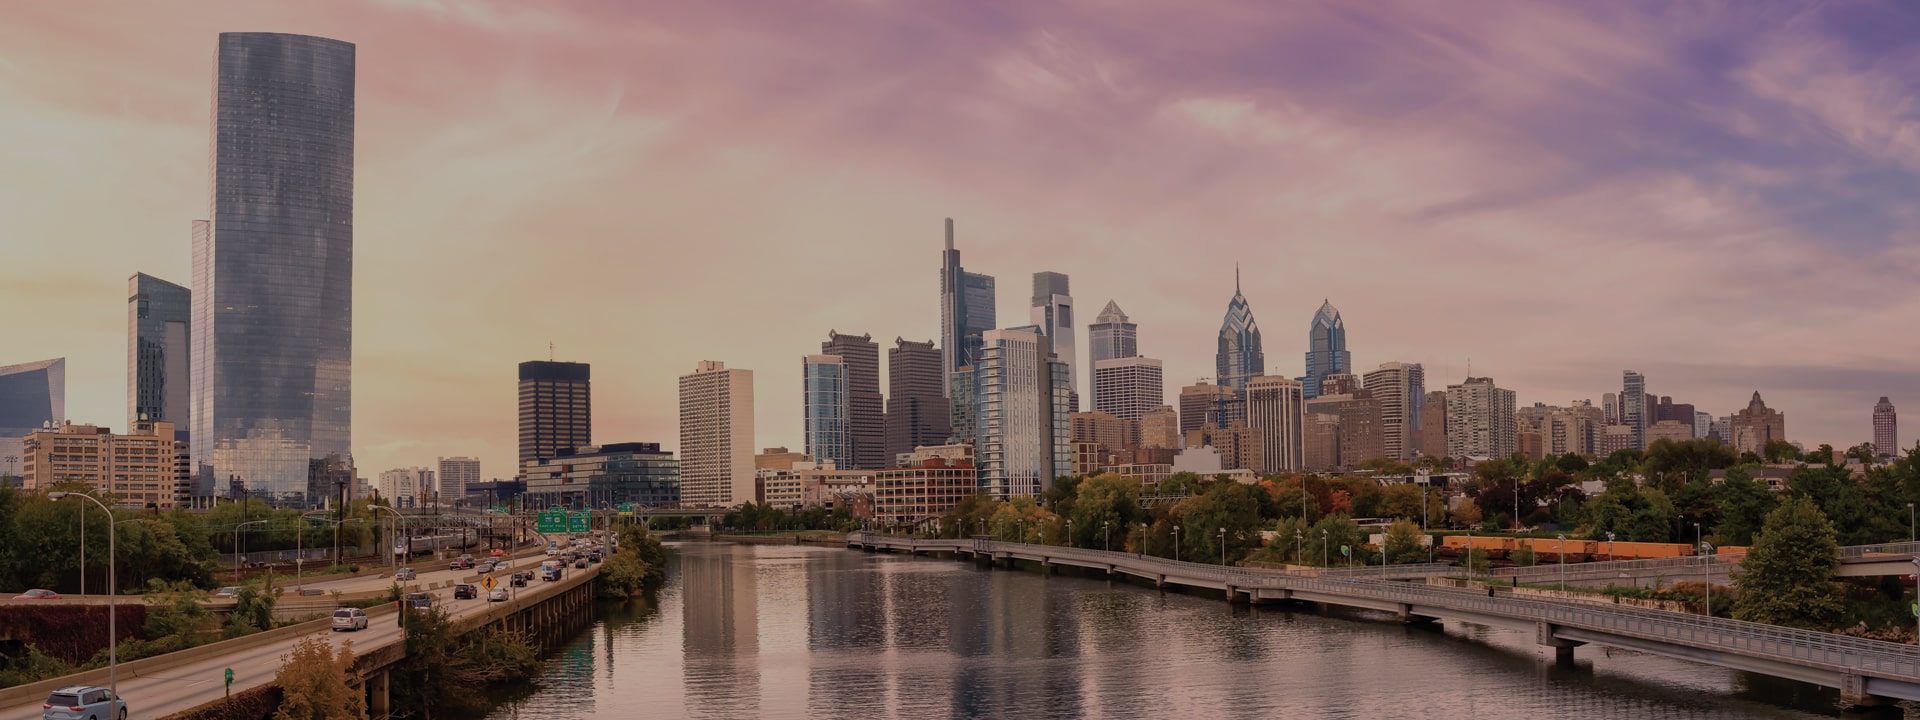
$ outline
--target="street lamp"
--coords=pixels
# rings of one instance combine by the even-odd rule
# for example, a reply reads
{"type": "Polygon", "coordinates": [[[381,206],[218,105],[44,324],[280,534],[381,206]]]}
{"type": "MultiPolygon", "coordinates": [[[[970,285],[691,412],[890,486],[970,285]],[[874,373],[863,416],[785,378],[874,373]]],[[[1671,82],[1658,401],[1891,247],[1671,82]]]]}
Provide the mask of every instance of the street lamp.
{"type": "Polygon", "coordinates": [[[1470,529],[1466,534],[1466,544],[1463,550],[1464,554],[1464,563],[1468,571],[1468,577],[1470,581],[1473,577],[1474,569],[1472,561],[1473,545],[1473,535],[1470,529]]]}
{"type": "Polygon", "coordinates": [[[1329,529],[1323,528],[1322,532],[1323,536],[1323,563],[1322,568],[1330,567],[1329,542],[1329,529]]]}
{"type": "Polygon", "coordinates": [[[1908,502],[1907,505],[1910,511],[1910,543],[1916,542],[1916,527],[1920,527],[1920,524],[1916,524],[1915,502],[1908,502]]]}
{"type": "Polygon", "coordinates": [[[1179,525],[1174,525],[1172,529],[1174,536],[1174,558],[1178,563],[1179,559],[1179,552],[1180,548],[1179,543],[1179,534],[1181,529],[1179,525]]]}
{"type": "Polygon", "coordinates": [[[1222,565],[1227,566],[1227,552],[1225,534],[1227,530],[1223,527],[1219,528],[1219,533],[1222,556],[1222,565]]]}
{"type": "Polygon", "coordinates": [[[1711,562],[1713,558],[1713,545],[1701,541],[1700,547],[1707,562],[1703,564],[1705,587],[1704,593],[1706,601],[1704,611],[1707,616],[1712,617],[1711,600],[1711,562]]]}
{"type": "Polygon", "coordinates": [[[1109,526],[1109,521],[1102,520],[1104,550],[1107,552],[1111,551],[1110,533],[1109,526]]]}
{"type": "Polygon", "coordinates": [[[241,523],[235,526],[234,531],[235,564],[234,568],[235,578],[235,583],[239,582],[239,575],[241,570],[243,555],[240,544],[241,530],[245,527],[251,525],[261,525],[270,521],[264,519],[263,520],[249,521],[241,523]]]}
{"type": "Polygon", "coordinates": [[[1616,559],[1614,545],[1615,533],[1610,531],[1605,533],[1609,546],[1608,558],[1611,562],[1616,559]]]}
{"type": "Polygon", "coordinates": [[[1066,545],[1069,547],[1075,547],[1072,529],[1073,522],[1068,518],[1065,522],[1067,532],[1066,535],[1066,545]]]}
{"type": "Polygon", "coordinates": [[[117,577],[115,568],[117,536],[116,523],[111,511],[103,502],[89,494],[55,491],[48,494],[50,500],[57,501],[71,495],[84,498],[99,506],[109,517],[109,567],[108,571],[109,591],[109,683],[110,694],[113,702],[119,702],[117,690],[117,577]]]}
{"type": "Polygon", "coordinates": [[[1566,536],[1558,533],[1557,538],[1560,564],[1562,571],[1561,576],[1560,591],[1565,594],[1566,582],[1566,557],[1565,546],[1566,536]]]}

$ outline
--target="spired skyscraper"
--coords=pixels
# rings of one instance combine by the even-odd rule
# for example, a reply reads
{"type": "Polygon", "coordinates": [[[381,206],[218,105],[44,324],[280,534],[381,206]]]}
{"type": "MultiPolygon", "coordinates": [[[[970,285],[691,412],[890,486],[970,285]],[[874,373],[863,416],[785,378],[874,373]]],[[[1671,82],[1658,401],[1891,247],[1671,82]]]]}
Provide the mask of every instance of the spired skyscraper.
{"type": "Polygon", "coordinates": [[[995,329],[997,320],[995,306],[996,299],[995,280],[992,276],[966,272],[962,266],[960,253],[955,247],[954,221],[947,217],[941,281],[942,303],[942,327],[941,346],[944,372],[950,374],[959,369],[974,364],[981,345],[981,333],[995,329]]]}
{"type": "Polygon", "coordinates": [[[1048,337],[1055,358],[1067,365],[1071,408],[1076,412],[1079,406],[1076,377],[1074,372],[1076,336],[1073,305],[1069,290],[1069,277],[1061,273],[1045,271],[1033,274],[1034,290],[1030,315],[1032,324],[1048,337]]]}
{"type": "Polygon", "coordinates": [[[352,255],[356,50],[353,44],[324,38],[274,33],[222,33],[219,37],[213,119],[210,221],[195,225],[191,333],[193,410],[192,457],[197,466],[195,495],[209,495],[243,481],[250,496],[292,505],[316,504],[326,495],[309,499],[309,460],[350,453],[352,302],[352,255]]]}
{"type": "Polygon", "coordinates": [[[1305,398],[1312,399],[1322,395],[1322,383],[1328,375],[1352,373],[1351,357],[1347,347],[1344,323],[1339,311],[1331,305],[1329,300],[1323,300],[1323,304],[1316,313],[1310,326],[1310,349],[1306,354],[1306,375],[1301,379],[1305,398]]]}
{"type": "Polygon", "coordinates": [[[178,438],[189,433],[192,398],[190,391],[190,336],[191,292],[186,288],[140,272],[129,278],[128,412],[127,427],[129,431],[142,421],[168,421],[176,424],[178,438]]]}
{"type": "Polygon", "coordinates": [[[1241,292],[1238,267],[1235,268],[1236,290],[1226,314],[1219,334],[1216,364],[1217,384],[1231,389],[1237,394],[1243,391],[1249,378],[1264,375],[1264,357],[1260,333],[1247,301],[1241,292]]]}
{"type": "Polygon", "coordinates": [[[1103,360],[1137,357],[1137,327],[1111,299],[1089,327],[1089,407],[1099,410],[1101,406],[1100,393],[1094,382],[1098,364],[1103,360]]]}

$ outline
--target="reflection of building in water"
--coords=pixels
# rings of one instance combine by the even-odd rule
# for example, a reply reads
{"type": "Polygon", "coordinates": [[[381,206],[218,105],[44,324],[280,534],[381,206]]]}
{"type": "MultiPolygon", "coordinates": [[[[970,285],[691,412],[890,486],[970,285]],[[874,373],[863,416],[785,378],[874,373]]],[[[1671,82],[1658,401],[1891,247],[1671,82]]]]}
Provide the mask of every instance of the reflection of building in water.
{"type": "Polygon", "coordinates": [[[994,573],[987,578],[983,602],[958,602],[954,606],[976,606],[963,623],[957,611],[949,634],[957,656],[990,656],[1004,662],[986,664],[969,663],[956,679],[949,704],[962,716],[1016,716],[1053,717],[1075,715],[1085,704],[1084,689],[1073,663],[1056,660],[1080,656],[1080,628],[1070,592],[1053,583],[1036,583],[1018,573],[994,573]],[[1025,669],[1018,672],[1006,671],[1011,664],[1025,669]]]}
{"type": "Polygon", "coordinates": [[[875,682],[880,674],[868,674],[875,660],[889,653],[888,625],[896,620],[928,617],[931,610],[917,609],[900,618],[890,609],[889,600],[893,593],[884,569],[902,563],[861,553],[835,552],[809,555],[804,563],[807,618],[807,649],[811,658],[856,659],[861,670],[850,676],[848,666],[837,662],[814,662],[807,675],[808,717],[851,717],[884,715],[876,711],[887,706],[889,690],[887,682],[875,682]]]}
{"type": "Polygon", "coordinates": [[[680,553],[683,606],[683,688],[687,707],[703,708],[710,717],[759,717],[760,680],[758,650],[758,608],[754,553],[723,546],[711,550],[701,549],[680,553]]]}

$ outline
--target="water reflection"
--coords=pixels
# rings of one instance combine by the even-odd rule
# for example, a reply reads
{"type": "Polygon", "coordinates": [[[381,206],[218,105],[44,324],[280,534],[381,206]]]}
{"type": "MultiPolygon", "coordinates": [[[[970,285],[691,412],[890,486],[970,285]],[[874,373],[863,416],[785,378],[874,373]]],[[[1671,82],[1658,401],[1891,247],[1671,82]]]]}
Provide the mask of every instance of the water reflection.
{"type": "Polygon", "coordinates": [[[1402,626],[1365,614],[1245,607],[1096,578],[987,570],[951,561],[803,547],[690,544],[674,547],[659,606],[611,605],[592,629],[555,657],[537,691],[498,710],[494,717],[545,718],[699,717],[704,718],[1079,718],[1083,717],[1352,718],[1451,717],[1497,718],[1802,718],[1834,715],[1832,691],[1673,660],[1585,647],[1572,667],[1560,667],[1525,634],[1472,626],[1402,626]]]}

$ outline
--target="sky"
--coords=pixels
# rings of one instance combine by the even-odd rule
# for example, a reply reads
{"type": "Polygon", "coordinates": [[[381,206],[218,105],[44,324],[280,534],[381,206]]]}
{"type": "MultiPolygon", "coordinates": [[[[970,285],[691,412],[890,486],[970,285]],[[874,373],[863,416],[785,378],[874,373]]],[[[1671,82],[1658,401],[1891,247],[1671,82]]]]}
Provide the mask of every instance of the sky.
{"type": "Polygon", "coordinates": [[[1356,367],[1421,361],[1432,390],[1473,373],[1518,391],[1521,405],[1602,398],[1629,368],[1646,374],[1649,391],[1725,416],[1760,391],[1798,442],[1847,446],[1870,439],[1874,401],[1919,407],[1920,235],[1920,5],[1853,2],[1538,3],[823,0],[805,3],[383,0],[128,3],[82,10],[63,0],[6,0],[0,33],[0,304],[10,308],[0,364],[66,357],[70,420],[125,426],[126,278],[138,271],[187,284],[192,220],[206,216],[210,100],[217,33],[256,30],[320,35],[358,44],[353,449],[362,474],[477,454],[487,478],[513,475],[516,363],[551,357],[593,364],[594,441],[677,443],[676,378],[704,359],[755,370],[757,445],[801,447],[800,360],[834,332],[936,340],[943,218],[954,217],[966,268],[998,277],[1001,326],[1026,324],[1031,272],[1067,272],[1083,320],[1114,299],[1139,325],[1141,353],[1165,361],[1168,393],[1213,373],[1215,342],[1238,262],[1272,374],[1301,375],[1309,321],[1324,298],[1342,310],[1356,367]]]}

